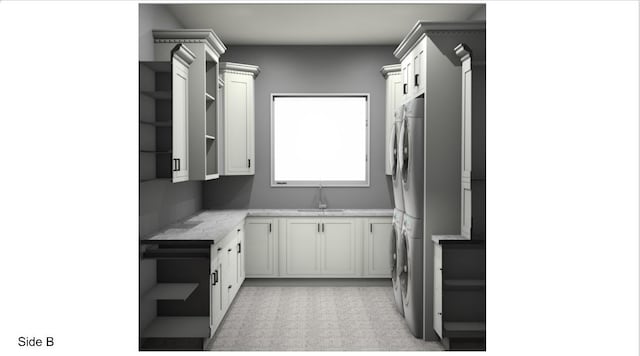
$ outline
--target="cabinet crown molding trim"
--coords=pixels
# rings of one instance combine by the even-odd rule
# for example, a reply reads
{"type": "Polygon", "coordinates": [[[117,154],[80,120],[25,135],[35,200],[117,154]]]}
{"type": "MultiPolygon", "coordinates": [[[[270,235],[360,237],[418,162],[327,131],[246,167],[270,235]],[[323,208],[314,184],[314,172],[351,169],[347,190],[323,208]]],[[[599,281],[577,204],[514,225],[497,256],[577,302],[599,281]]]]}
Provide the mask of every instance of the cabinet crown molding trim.
{"type": "Polygon", "coordinates": [[[463,32],[473,32],[484,33],[486,26],[486,21],[472,21],[450,22],[418,21],[393,52],[394,56],[399,59],[403,59],[405,55],[409,52],[416,42],[420,39],[423,34],[437,33],[448,34],[453,34],[463,32]]]}
{"type": "Polygon", "coordinates": [[[227,49],[219,38],[212,29],[175,29],[171,30],[152,30],[154,41],[156,43],[205,43],[219,56],[223,54],[227,49]]]}
{"type": "Polygon", "coordinates": [[[461,62],[465,61],[467,59],[471,56],[471,52],[467,46],[461,43],[457,45],[454,49],[455,53],[459,57],[461,62]]]}
{"type": "Polygon", "coordinates": [[[245,64],[236,63],[228,62],[221,62],[219,66],[219,71],[230,72],[234,71],[238,74],[250,74],[254,76],[254,78],[257,77],[260,72],[260,68],[258,66],[245,64]]]}
{"type": "Polygon", "coordinates": [[[396,74],[400,74],[401,68],[401,64],[395,64],[391,65],[386,65],[382,67],[381,67],[380,71],[382,75],[385,79],[390,75],[396,74]]]}
{"type": "Polygon", "coordinates": [[[193,62],[195,58],[195,54],[185,46],[181,44],[179,44],[174,49],[173,53],[176,57],[179,60],[188,66],[193,62]]]}

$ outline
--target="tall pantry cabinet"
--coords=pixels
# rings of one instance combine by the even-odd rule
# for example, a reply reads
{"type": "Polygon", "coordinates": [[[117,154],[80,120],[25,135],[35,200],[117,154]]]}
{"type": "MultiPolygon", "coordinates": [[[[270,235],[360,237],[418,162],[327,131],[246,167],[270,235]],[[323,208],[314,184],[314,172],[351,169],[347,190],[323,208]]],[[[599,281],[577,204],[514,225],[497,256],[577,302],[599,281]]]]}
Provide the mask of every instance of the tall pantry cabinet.
{"type": "Polygon", "coordinates": [[[179,30],[153,30],[154,46],[154,55],[156,60],[166,60],[175,44],[184,44],[196,57],[190,67],[189,76],[189,101],[188,105],[189,121],[188,129],[189,153],[189,180],[207,180],[219,178],[218,164],[219,136],[218,128],[219,120],[218,106],[219,96],[218,86],[219,78],[219,57],[226,51],[226,47],[212,30],[177,29],[179,30]]]}
{"type": "MultiPolygon", "coordinates": [[[[484,60],[485,21],[446,22],[418,21],[394,51],[394,56],[400,61],[403,83],[403,103],[408,103],[417,98],[424,98],[424,194],[423,239],[428,242],[434,235],[450,234],[460,230],[461,216],[461,164],[451,164],[461,161],[461,134],[462,130],[461,115],[461,95],[462,91],[460,58],[456,54],[454,49],[461,43],[469,44],[473,48],[478,59],[484,60]]],[[[434,263],[427,258],[423,271],[425,290],[423,309],[423,320],[424,338],[429,341],[437,340],[439,336],[433,331],[434,309],[434,297],[432,291],[434,280],[434,263]]],[[[434,243],[424,243],[423,256],[434,256],[434,243]]]]}

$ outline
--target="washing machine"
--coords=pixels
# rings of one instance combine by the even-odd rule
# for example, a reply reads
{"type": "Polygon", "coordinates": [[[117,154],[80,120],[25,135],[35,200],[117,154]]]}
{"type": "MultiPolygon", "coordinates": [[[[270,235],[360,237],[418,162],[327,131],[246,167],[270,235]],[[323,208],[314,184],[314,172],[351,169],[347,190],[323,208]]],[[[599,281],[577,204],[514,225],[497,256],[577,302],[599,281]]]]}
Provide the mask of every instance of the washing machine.
{"type": "Polygon", "coordinates": [[[415,337],[421,338],[423,334],[423,230],[422,219],[417,219],[404,213],[402,226],[400,250],[400,258],[403,262],[402,268],[399,278],[402,297],[404,318],[410,330],[415,337]]]}
{"type": "Polygon", "coordinates": [[[394,208],[404,211],[403,194],[401,180],[401,172],[402,152],[400,144],[401,138],[400,134],[402,123],[404,119],[404,105],[400,105],[400,107],[395,111],[394,116],[395,117],[394,124],[391,128],[392,130],[389,144],[391,153],[390,157],[392,170],[392,178],[394,201],[394,208]]]}
{"type": "Polygon", "coordinates": [[[403,266],[403,262],[400,256],[401,236],[403,217],[403,212],[398,209],[394,209],[392,224],[390,244],[391,242],[391,273],[395,304],[397,309],[402,316],[404,313],[404,309],[402,299],[402,294],[399,280],[400,272],[403,266]]]}
{"type": "Polygon", "coordinates": [[[403,195],[404,213],[412,217],[421,219],[423,216],[424,166],[424,98],[417,98],[405,104],[404,119],[402,122],[400,132],[401,162],[400,166],[401,176],[401,182],[403,195]]]}

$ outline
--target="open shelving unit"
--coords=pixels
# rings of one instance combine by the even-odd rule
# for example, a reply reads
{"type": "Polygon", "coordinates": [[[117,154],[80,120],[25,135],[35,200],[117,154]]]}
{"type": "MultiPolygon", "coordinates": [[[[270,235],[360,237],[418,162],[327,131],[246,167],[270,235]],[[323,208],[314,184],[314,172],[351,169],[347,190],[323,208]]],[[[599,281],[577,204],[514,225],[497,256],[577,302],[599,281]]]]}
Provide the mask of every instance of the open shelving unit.
{"type": "Polygon", "coordinates": [[[144,325],[140,332],[140,350],[202,350],[211,336],[210,297],[210,254],[212,241],[141,240],[142,254],[142,260],[153,261],[155,265],[155,283],[140,295],[140,303],[153,303],[155,311],[153,317],[144,325]]]}
{"type": "Polygon", "coordinates": [[[139,129],[140,135],[139,139],[140,145],[139,154],[139,183],[157,181],[167,181],[172,178],[171,159],[172,150],[171,91],[171,62],[139,62],[139,87],[140,91],[139,104],[139,129]]]}

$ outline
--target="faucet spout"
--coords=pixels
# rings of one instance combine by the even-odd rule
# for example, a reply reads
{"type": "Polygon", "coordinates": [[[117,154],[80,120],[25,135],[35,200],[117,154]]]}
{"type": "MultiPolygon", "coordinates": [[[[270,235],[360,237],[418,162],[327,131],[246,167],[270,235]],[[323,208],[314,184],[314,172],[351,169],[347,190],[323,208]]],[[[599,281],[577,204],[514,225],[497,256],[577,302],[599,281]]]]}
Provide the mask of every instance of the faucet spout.
{"type": "Polygon", "coordinates": [[[321,209],[325,209],[327,208],[327,204],[322,201],[322,184],[320,184],[319,187],[319,203],[318,208],[321,209]]]}

